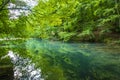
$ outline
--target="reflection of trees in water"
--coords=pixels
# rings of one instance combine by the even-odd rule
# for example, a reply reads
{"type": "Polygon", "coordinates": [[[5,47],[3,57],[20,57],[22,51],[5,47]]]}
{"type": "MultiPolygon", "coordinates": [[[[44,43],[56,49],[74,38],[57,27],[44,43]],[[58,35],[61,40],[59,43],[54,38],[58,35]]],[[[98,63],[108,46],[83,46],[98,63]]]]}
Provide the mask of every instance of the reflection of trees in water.
{"type": "Polygon", "coordinates": [[[13,62],[14,70],[13,68],[14,74],[14,80],[43,80],[45,79],[41,78],[41,70],[40,69],[36,69],[35,66],[35,64],[30,62],[32,61],[31,60],[27,58],[23,58],[21,57],[17,54],[13,53],[13,51],[9,51],[7,55],[3,56],[2,59],[8,57],[10,57],[12,64],[13,62]]]}
{"type": "Polygon", "coordinates": [[[70,79],[74,80],[77,79],[77,80],[81,78],[81,79],[85,79],[87,75],[88,76],[90,75],[89,68],[90,70],[89,60],[90,60],[88,56],[85,56],[81,53],[76,53],[78,52],[74,53],[69,52],[65,53],[61,53],[58,51],[59,52],[55,51],[50,51],[49,49],[49,53],[45,54],[43,54],[41,55],[45,57],[43,58],[46,58],[50,64],[51,65],[55,66],[59,66],[63,71],[63,73],[67,79],[68,80],[72,80],[70,79]]]}
{"type": "MultiPolygon", "coordinates": [[[[82,79],[86,80],[88,79],[93,80],[93,79],[97,80],[101,79],[104,80],[108,79],[110,80],[119,79],[119,75],[120,73],[118,72],[119,70],[119,66],[116,65],[119,65],[118,59],[114,59],[116,57],[112,56],[111,54],[105,54],[104,51],[99,51],[101,50],[96,51],[97,49],[98,48],[94,49],[95,45],[91,47],[90,46],[90,44],[88,48],[82,49],[82,52],[81,50],[71,51],[71,46],[69,44],[66,46],[61,48],[67,48],[65,49],[61,49],[60,44],[58,48],[54,50],[53,48],[51,49],[45,47],[45,49],[47,53],[43,54],[45,53],[41,54],[45,56],[43,57],[49,60],[47,61],[50,62],[50,65],[55,65],[60,66],[63,70],[64,73],[63,73],[68,80],[77,80],[82,79]],[[90,51],[92,50],[91,48],[93,48],[94,51],[90,51]],[[86,54],[90,54],[91,55],[86,55],[86,54]],[[106,68],[111,67],[108,69],[106,68]],[[113,57],[114,57],[113,59],[112,57],[113,57]]],[[[49,44],[50,43],[45,44],[51,47],[55,47],[54,46],[49,44]]],[[[101,47],[103,47],[102,44],[101,47]]]]}
{"type": "MultiPolygon", "coordinates": [[[[36,63],[37,67],[41,67],[44,76],[46,80],[59,80],[57,79],[66,80],[81,80],[79,79],[86,80],[119,80],[120,68],[120,63],[119,61],[120,59],[118,54],[117,56],[109,54],[109,51],[107,54],[107,51],[102,48],[104,48],[101,44],[100,46],[93,44],[95,45],[90,44],[90,45],[81,44],[77,44],[54,42],[45,41],[37,40],[31,40],[33,39],[29,40],[24,44],[20,45],[26,47],[14,47],[14,51],[15,51],[22,54],[19,55],[23,55],[26,57],[31,57],[32,60],[36,63]],[[80,46],[82,47],[79,47],[80,46]],[[52,77],[53,76],[55,77],[52,77]]],[[[6,53],[4,50],[2,51],[5,53],[6,53]]],[[[10,49],[6,49],[6,51],[8,50],[10,49]]]]}

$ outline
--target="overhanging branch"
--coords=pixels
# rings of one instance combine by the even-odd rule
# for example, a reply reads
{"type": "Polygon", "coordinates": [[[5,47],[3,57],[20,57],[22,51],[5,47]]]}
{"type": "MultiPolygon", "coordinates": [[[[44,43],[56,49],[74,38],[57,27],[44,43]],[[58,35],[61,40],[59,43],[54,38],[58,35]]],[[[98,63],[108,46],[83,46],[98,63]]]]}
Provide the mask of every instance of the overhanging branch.
{"type": "Polygon", "coordinates": [[[0,6],[0,11],[2,11],[5,6],[11,1],[9,0],[3,0],[1,6],[0,4],[1,8],[0,6]]]}

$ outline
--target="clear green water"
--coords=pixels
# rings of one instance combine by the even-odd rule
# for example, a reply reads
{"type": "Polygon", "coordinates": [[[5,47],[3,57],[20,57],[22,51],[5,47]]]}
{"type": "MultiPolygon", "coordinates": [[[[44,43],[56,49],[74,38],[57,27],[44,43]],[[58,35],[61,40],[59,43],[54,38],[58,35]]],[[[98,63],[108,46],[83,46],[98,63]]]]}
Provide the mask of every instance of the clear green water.
{"type": "MultiPolygon", "coordinates": [[[[26,58],[27,57],[29,57],[36,65],[36,67],[38,67],[42,69],[42,74],[45,79],[46,80],[120,80],[120,46],[107,46],[103,44],[99,44],[81,43],[66,43],[51,41],[43,41],[39,39],[28,39],[30,40],[20,41],[9,41],[1,42],[0,53],[0,57],[6,54],[8,50],[12,50],[17,53],[26,58]]],[[[10,63],[9,59],[5,59],[0,61],[0,66],[5,65],[10,65],[10,63]]]]}

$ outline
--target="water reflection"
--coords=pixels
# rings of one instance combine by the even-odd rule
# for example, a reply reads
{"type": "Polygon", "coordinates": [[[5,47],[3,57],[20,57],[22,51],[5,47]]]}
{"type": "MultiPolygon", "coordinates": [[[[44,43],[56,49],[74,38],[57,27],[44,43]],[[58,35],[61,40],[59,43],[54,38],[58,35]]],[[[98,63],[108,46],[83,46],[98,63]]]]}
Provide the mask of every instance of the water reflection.
{"type": "MultiPolygon", "coordinates": [[[[107,46],[103,44],[97,44],[79,43],[81,44],[75,43],[65,43],[49,41],[45,41],[33,39],[34,40],[29,40],[26,42],[26,46],[27,50],[31,52],[33,54],[34,52],[34,56],[39,56],[40,54],[40,58],[38,57],[41,61],[44,61],[45,58],[47,63],[45,63],[39,62],[42,63],[40,66],[44,66],[43,69],[45,75],[48,75],[47,80],[58,80],[58,78],[53,78],[51,79],[49,72],[50,72],[54,75],[55,75],[53,70],[48,70],[48,72],[45,70],[44,69],[48,68],[55,67],[59,68],[61,71],[62,72],[58,74],[61,75],[62,79],[67,80],[107,80],[119,80],[120,70],[120,52],[119,47],[113,48],[111,46],[107,46]],[[46,67],[43,65],[46,65],[50,67],[46,67]]],[[[37,60],[36,58],[35,61],[37,60]]],[[[38,62],[37,64],[39,64],[38,62]]],[[[57,77],[59,77],[58,75],[57,77]]]]}
{"type": "Polygon", "coordinates": [[[13,68],[14,74],[14,80],[43,80],[45,79],[41,78],[41,70],[39,69],[35,69],[35,64],[34,64],[30,62],[32,61],[27,58],[25,59],[21,57],[17,54],[13,53],[13,51],[9,51],[7,55],[3,56],[1,59],[3,59],[7,57],[10,57],[11,61],[14,65],[14,70],[13,68]]]}
{"type": "Polygon", "coordinates": [[[34,62],[36,67],[40,67],[42,71],[42,76],[43,76],[45,80],[119,80],[120,70],[120,47],[118,46],[114,46],[114,48],[110,46],[107,46],[103,44],[98,44],[80,43],[66,43],[51,41],[42,40],[38,39],[30,39],[23,42],[24,44],[10,49],[17,51],[15,52],[21,53],[20,55],[22,56],[31,58],[33,62],[34,62]]]}

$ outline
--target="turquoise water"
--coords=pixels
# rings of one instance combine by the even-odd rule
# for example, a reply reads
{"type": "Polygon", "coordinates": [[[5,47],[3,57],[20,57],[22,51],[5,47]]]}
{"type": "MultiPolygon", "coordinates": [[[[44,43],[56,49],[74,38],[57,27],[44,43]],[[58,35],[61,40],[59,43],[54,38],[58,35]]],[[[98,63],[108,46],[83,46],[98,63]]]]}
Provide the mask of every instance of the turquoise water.
{"type": "MultiPolygon", "coordinates": [[[[34,62],[37,68],[41,68],[42,72],[42,78],[43,76],[45,80],[120,80],[119,76],[120,74],[120,46],[108,46],[104,44],[83,43],[67,43],[51,41],[36,39],[28,39],[30,40],[21,41],[17,42],[19,41],[8,42],[7,47],[6,45],[1,47],[1,51],[2,49],[5,55],[6,54],[8,50],[12,50],[17,53],[26,58],[28,57],[29,58],[34,62]]],[[[10,63],[5,63],[4,64],[5,60],[0,61],[1,66],[2,64],[6,65],[10,63]]],[[[5,59],[8,60],[9,62],[9,59],[5,59]]]]}

